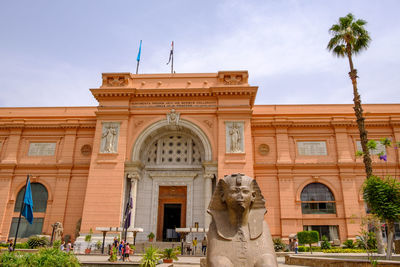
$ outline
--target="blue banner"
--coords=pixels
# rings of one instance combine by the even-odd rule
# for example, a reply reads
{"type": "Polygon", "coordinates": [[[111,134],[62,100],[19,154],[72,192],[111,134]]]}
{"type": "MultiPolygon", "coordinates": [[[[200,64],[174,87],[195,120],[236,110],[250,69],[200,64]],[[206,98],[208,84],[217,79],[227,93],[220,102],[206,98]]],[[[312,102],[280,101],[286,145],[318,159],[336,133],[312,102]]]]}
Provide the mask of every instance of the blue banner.
{"type": "Polygon", "coordinates": [[[28,174],[24,199],[24,205],[23,209],[22,214],[31,225],[33,222],[33,204],[31,186],[29,176],[28,174]]]}

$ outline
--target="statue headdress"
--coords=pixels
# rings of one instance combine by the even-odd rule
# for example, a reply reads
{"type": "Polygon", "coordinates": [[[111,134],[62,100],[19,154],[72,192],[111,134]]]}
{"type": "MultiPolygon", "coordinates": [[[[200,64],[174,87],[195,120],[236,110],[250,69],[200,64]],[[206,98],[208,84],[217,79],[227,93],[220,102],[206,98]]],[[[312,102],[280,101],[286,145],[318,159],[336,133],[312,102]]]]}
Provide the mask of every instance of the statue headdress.
{"type": "Polygon", "coordinates": [[[263,233],[263,226],[264,216],[267,211],[265,207],[265,200],[261,193],[261,191],[255,179],[252,178],[243,174],[237,173],[238,174],[227,175],[223,178],[219,180],[211,200],[207,211],[212,217],[217,229],[218,235],[227,240],[231,240],[236,233],[236,229],[232,227],[227,219],[229,217],[227,207],[221,198],[224,188],[234,183],[238,184],[246,184],[251,186],[255,193],[255,198],[250,207],[248,222],[250,237],[250,239],[256,239],[263,233]]]}

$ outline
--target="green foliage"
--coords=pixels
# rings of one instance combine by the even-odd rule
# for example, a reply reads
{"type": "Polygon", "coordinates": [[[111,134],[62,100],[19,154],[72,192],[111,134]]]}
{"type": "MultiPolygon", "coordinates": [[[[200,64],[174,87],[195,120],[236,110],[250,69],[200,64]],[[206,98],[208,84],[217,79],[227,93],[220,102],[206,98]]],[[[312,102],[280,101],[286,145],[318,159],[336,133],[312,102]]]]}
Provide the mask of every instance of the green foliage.
{"type": "Polygon", "coordinates": [[[178,261],[178,257],[177,256],[179,253],[180,252],[176,249],[172,248],[165,248],[162,253],[162,257],[166,259],[172,259],[178,261]]]}
{"type": "Polygon", "coordinates": [[[26,242],[22,243],[17,243],[15,246],[16,249],[28,249],[30,248],[28,243],[26,242]]]}
{"type": "Polygon", "coordinates": [[[319,233],[316,231],[303,231],[297,233],[297,236],[300,244],[309,244],[310,249],[311,253],[313,252],[311,244],[313,243],[317,243],[319,240],[319,233]]]}
{"type": "MultiPolygon", "coordinates": [[[[298,251],[301,252],[310,252],[310,247],[304,246],[298,246],[298,251]]],[[[312,251],[315,252],[322,252],[322,249],[321,248],[316,246],[312,246],[312,251]]]]}
{"type": "Polygon", "coordinates": [[[57,240],[53,242],[53,248],[60,248],[61,244],[61,240],[57,240]]]}
{"type": "Polygon", "coordinates": [[[323,237],[322,235],[321,249],[331,249],[331,245],[327,237],[324,235],[323,237]]]}
{"type": "Polygon", "coordinates": [[[158,249],[158,248],[151,246],[147,248],[146,247],[145,252],[140,262],[140,266],[143,267],[155,267],[158,262],[158,261],[160,258],[160,253],[158,249]]]}
{"type": "Polygon", "coordinates": [[[102,242],[99,240],[98,240],[95,245],[98,250],[100,250],[102,247],[102,242]]]}
{"type": "Polygon", "coordinates": [[[0,254],[0,266],[6,266],[15,267],[19,266],[30,267],[65,267],[63,266],[76,267],[81,266],[77,258],[71,253],[67,253],[63,252],[56,248],[44,248],[35,253],[29,253],[13,252],[11,253],[7,252],[0,254]]]}
{"type": "Polygon", "coordinates": [[[286,248],[286,244],[282,242],[281,238],[274,238],[273,241],[274,246],[274,250],[277,252],[280,251],[284,251],[286,248]]]}
{"type": "Polygon", "coordinates": [[[350,54],[356,54],[367,48],[371,39],[369,35],[367,30],[363,29],[367,22],[361,19],[356,20],[352,13],[350,13],[344,17],[340,17],[338,24],[333,24],[329,31],[333,37],[329,42],[327,46],[327,49],[333,52],[335,56],[341,57],[345,57],[350,51],[350,54]]]}
{"type": "Polygon", "coordinates": [[[381,144],[384,145],[387,149],[387,147],[391,147],[392,143],[392,142],[389,138],[385,137],[386,138],[381,138],[380,141],[381,144]]]}
{"type": "Polygon", "coordinates": [[[319,233],[316,231],[301,231],[303,232],[298,232],[297,235],[298,239],[300,244],[308,244],[317,243],[319,240],[319,233]]]}
{"type": "Polygon", "coordinates": [[[377,215],[380,219],[385,220],[395,221],[399,219],[400,209],[400,183],[395,179],[391,177],[387,177],[383,179],[376,176],[372,176],[366,180],[363,187],[363,196],[368,205],[369,208],[373,214],[377,215]]]}
{"type": "Polygon", "coordinates": [[[155,236],[156,235],[152,232],[151,232],[146,236],[150,239],[153,239],[155,236]]]}
{"type": "Polygon", "coordinates": [[[327,249],[322,251],[325,253],[366,253],[366,250],[360,249],[351,249],[345,248],[347,249],[341,248],[334,248],[332,249],[327,249]]]}
{"type": "Polygon", "coordinates": [[[93,232],[91,227],[89,233],[89,235],[88,233],[85,237],[85,242],[89,243],[88,244],[88,248],[87,246],[88,250],[90,247],[90,243],[92,239],[92,236],[93,232]]]}
{"type": "Polygon", "coordinates": [[[28,239],[27,243],[29,247],[29,248],[34,249],[32,248],[44,247],[48,245],[48,241],[46,237],[44,236],[41,237],[37,236],[32,236],[28,239]]]}
{"type": "Polygon", "coordinates": [[[364,249],[373,250],[377,249],[377,244],[376,237],[374,232],[369,232],[365,235],[357,236],[358,238],[356,241],[356,247],[359,249],[364,249]]]}
{"type": "Polygon", "coordinates": [[[365,154],[361,151],[357,150],[355,155],[357,156],[355,157],[361,157],[365,154]]]}
{"type": "Polygon", "coordinates": [[[371,150],[375,150],[377,146],[377,144],[375,140],[368,140],[367,145],[368,149],[371,150]]]}
{"type": "Polygon", "coordinates": [[[349,249],[353,249],[355,248],[355,244],[353,240],[349,239],[347,240],[343,243],[343,245],[344,247],[349,249]]]}
{"type": "Polygon", "coordinates": [[[108,261],[113,262],[117,261],[117,249],[118,248],[114,247],[113,246],[112,251],[108,260],[108,261]]]}

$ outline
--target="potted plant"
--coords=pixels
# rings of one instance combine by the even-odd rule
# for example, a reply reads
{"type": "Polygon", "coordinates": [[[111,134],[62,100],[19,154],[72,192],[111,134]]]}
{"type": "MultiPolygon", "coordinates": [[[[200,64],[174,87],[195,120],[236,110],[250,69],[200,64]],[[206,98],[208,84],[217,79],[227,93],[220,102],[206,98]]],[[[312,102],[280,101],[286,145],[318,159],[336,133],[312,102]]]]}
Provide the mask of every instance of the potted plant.
{"type": "Polygon", "coordinates": [[[177,255],[180,252],[173,248],[165,248],[162,253],[163,258],[163,262],[166,263],[172,263],[174,259],[175,260],[178,261],[178,259],[177,255]]]}
{"type": "Polygon", "coordinates": [[[151,246],[147,248],[146,248],[142,258],[140,262],[140,266],[143,267],[155,267],[158,262],[158,261],[160,258],[160,254],[158,248],[151,246]]]}
{"type": "Polygon", "coordinates": [[[91,252],[90,243],[92,239],[92,236],[93,232],[91,227],[89,232],[90,233],[85,236],[85,242],[89,243],[88,244],[88,246],[85,250],[85,254],[89,254],[91,252]]]}
{"type": "Polygon", "coordinates": [[[155,236],[153,232],[150,232],[147,237],[148,237],[149,242],[152,242],[155,236]]]}

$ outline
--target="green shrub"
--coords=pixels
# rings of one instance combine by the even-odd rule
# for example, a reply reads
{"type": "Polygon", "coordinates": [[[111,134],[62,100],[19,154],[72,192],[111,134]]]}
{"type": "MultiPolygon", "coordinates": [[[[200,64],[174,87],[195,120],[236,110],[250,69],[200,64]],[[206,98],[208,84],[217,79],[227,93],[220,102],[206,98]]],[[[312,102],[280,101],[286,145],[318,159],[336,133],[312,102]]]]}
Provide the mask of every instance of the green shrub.
{"type": "Polygon", "coordinates": [[[145,252],[140,262],[140,266],[143,267],[155,267],[158,262],[158,261],[160,258],[160,253],[158,249],[158,248],[151,246],[147,248],[146,247],[145,252]]]}
{"type": "Polygon", "coordinates": [[[281,238],[274,238],[273,241],[274,246],[274,250],[277,252],[278,251],[284,251],[286,248],[286,244],[282,242],[281,238]]]}
{"type": "Polygon", "coordinates": [[[327,237],[326,236],[322,236],[321,249],[331,249],[331,245],[327,237]]]}
{"type": "Polygon", "coordinates": [[[56,267],[65,267],[63,266],[76,267],[81,266],[77,258],[71,253],[67,253],[63,252],[58,249],[54,248],[42,248],[36,253],[29,253],[13,252],[11,253],[7,252],[0,254],[0,266],[6,266],[15,267],[19,266],[30,267],[49,267],[47,266],[56,267]]]}
{"type": "Polygon", "coordinates": [[[350,249],[338,248],[334,248],[332,249],[327,249],[322,251],[325,253],[366,253],[366,250],[360,249],[350,249]]]}
{"type": "Polygon", "coordinates": [[[377,244],[376,237],[374,232],[368,232],[367,236],[362,235],[360,236],[356,236],[358,237],[356,241],[356,247],[359,249],[367,249],[373,250],[377,248],[377,244]]]}
{"type": "Polygon", "coordinates": [[[108,260],[108,261],[112,262],[116,262],[117,260],[117,249],[118,248],[114,247],[112,249],[112,253],[111,251],[110,256],[108,260]]]}
{"type": "Polygon", "coordinates": [[[34,249],[35,248],[44,247],[48,245],[48,241],[46,237],[44,236],[41,237],[37,236],[32,236],[28,239],[27,243],[29,247],[34,249]]]}
{"type": "MultiPolygon", "coordinates": [[[[297,233],[297,236],[300,244],[309,244],[309,247],[312,248],[312,243],[317,243],[319,240],[319,232],[315,231],[303,231],[297,233]]],[[[313,250],[311,248],[311,254],[313,250]]]]}
{"type": "MultiPolygon", "coordinates": [[[[306,246],[298,246],[298,252],[310,252],[310,247],[306,246]]],[[[322,252],[322,251],[321,247],[313,246],[312,247],[312,251],[315,252],[322,252]]]]}
{"type": "Polygon", "coordinates": [[[355,248],[355,244],[353,240],[349,239],[347,240],[343,243],[344,248],[353,249],[355,248]]]}
{"type": "Polygon", "coordinates": [[[165,248],[162,253],[162,257],[166,259],[172,259],[178,261],[178,257],[176,256],[180,253],[179,252],[177,249],[173,248],[165,248]]]}

